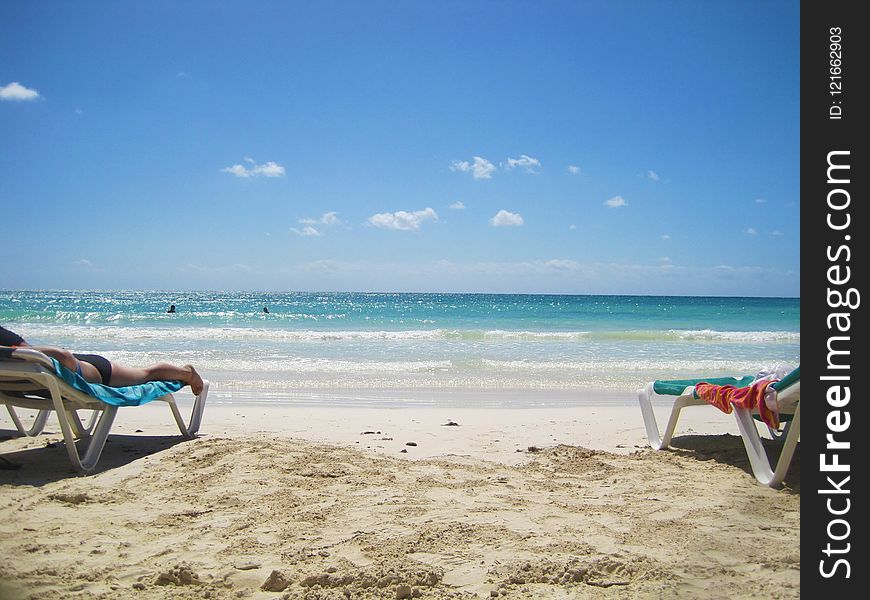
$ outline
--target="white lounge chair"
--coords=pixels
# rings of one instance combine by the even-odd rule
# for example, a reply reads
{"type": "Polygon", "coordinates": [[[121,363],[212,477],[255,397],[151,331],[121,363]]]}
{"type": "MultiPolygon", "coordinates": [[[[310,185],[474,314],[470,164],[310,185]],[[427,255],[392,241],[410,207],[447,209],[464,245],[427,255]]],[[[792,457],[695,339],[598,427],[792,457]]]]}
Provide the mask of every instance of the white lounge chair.
{"type": "MultiPolygon", "coordinates": [[[[776,390],[780,416],[784,426],[781,431],[771,430],[771,437],[782,441],[783,445],[776,466],[772,468],[753,417],[758,412],[734,406],[733,410],[750,462],[753,474],[760,483],[773,487],[778,486],[785,478],[800,436],[800,366],[770,387],[776,390]]],[[[741,378],[716,378],[688,380],[655,381],[638,390],[638,397],[650,446],[659,451],[669,446],[682,407],[698,405],[712,406],[695,394],[695,384],[706,382],[721,385],[727,384],[743,387],[752,383],[753,376],[741,378]],[[652,405],[652,398],[657,395],[676,396],[664,435],[660,435],[652,405]]]]}
{"type": "Polygon", "coordinates": [[[18,431],[25,435],[36,435],[41,431],[50,412],[56,412],[70,461],[77,470],[90,471],[96,466],[120,405],[135,405],[155,400],[167,402],[183,437],[194,438],[199,428],[210,383],[205,379],[202,393],[195,400],[190,420],[186,425],[171,393],[183,387],[181,382],[150,382],[142,385],[119,388],[86,384],[82,386],[104,396],[103,399],[74,387],[76,376],[65,370],[66,378],[61,377],[60,364],[35,349],[0,347],[0,403],[5,404],[18,431]],[[32,427],[25,427],[15,411],[15,407],[39,410],[32,427]],[[95,411],[86,426],[77,414],[78,409],[95,411]],[[75,443],[76,438],[88,440],[83,456],[80,455],[75,443]]]}

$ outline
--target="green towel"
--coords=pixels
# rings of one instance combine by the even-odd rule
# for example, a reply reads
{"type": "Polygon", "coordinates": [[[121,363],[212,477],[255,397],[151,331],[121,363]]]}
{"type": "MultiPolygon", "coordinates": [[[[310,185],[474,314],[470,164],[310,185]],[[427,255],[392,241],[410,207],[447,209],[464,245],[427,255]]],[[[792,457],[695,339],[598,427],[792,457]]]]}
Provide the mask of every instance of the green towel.
{"type": "Polygon", "coordinates": [[[657,394],[666,395],[680,396],[687,387],[690,387],[702,382],[705,382],[717,385],[733,385],[736,387],[744,387],[749,385],[754,381],[755,377],[750,375],[741,378],[729,377],[707,378],[680,380],[665,380],[655,381],[654,386],[654,390],[657,394]]]}

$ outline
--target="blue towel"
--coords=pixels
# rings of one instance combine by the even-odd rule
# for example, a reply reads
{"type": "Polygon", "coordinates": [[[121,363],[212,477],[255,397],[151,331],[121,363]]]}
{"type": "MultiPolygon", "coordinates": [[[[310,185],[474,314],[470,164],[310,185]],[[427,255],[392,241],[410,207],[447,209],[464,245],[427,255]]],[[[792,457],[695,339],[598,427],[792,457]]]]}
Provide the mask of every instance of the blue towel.
{"type": "Polygon", "coordinates": [[[55,359],[51,359],[54,364],[56,374],[69,385],[78,390],[90,395],[107,404],[120,407],[127,406],[138,406],[152,401],[179,390],[186,385],[180,381],[157,381],[136,385],[121,387],[114,387],[88,382],[80,375],[67,369],[55,359]]]}

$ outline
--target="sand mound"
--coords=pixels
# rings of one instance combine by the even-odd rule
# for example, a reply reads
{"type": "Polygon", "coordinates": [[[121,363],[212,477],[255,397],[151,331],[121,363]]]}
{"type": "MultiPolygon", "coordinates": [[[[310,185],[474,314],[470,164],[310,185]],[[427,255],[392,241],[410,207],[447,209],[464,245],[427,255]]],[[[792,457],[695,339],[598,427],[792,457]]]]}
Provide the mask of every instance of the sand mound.
{"type": "Polygon", "coordinates": [[[23,485],[21,472],[2,475],[0,532],[0,596],[34,598],[286,598],[290,599],[403,598],[593,598],[722,596],[799,598],[799,492],[762,488],[740,468],[688,451],[619,455],[564,445],[526,453],[526,462],[515,466],[466,457],[412,460],[282,438],[250,435],[231,439],[202,438],[175,446],[144,459],[85,478],[61,473],[36,485],[23,485]]]}

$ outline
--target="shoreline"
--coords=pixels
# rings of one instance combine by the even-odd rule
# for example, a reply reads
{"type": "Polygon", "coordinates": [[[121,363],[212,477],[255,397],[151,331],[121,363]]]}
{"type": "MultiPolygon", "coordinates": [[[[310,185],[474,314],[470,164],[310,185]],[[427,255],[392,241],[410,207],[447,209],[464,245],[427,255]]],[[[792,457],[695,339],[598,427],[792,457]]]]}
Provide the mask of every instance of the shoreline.
{"type": "MultiPolygon", "coordinates": [[[[563,444],[618,454],[627,454],[649,448],[639,406],[599,404],[563,407],[525,405],[512,407],[458,406],[379,406],[368,404],[361,406],[312,406],[301,404],[244,403],[222,404],[208,402],[205,408],[199,438],[246,438],[269,437],[332,445],[411,459],[462,456],[508,464],[520,464],[528,447],[543,449],[563,444]]],[[[159,401],[145,405],[119,409],[111,435],[175,437],[178,432],[167,406],[159,401]]],[[[709,406],[687,407],[681,414],[675,435],[740,436],[734,417],[709,406]]],[[[31,448],[47,436],[61,437],[56,419],[51,416],[42,437],[6,439],[0,450],[31,448]]],[[[662,427],[670,413],[670,406],[659,404],[653,408],[662,427]]],[[[186,419],[191,406],[189,395],[178,399],[179,410],[186,419]]],[[[6,417],[0,420],[0,431],[11,435],[11,421],[6,417]]],[[[32,414],[20,409],[21,416],[32,414]]]]}
{"type": "Polygon", "coordinates": [[[294,391],[280,390],[252,390],[240,384],[227,386],[218,381],[209,397],[209,405],[224,406],[263,406],[357,408],[422,408],[426,407],[507,409],[516,408],[545,408],[597,406],[637,406],[636,391],[604,389],[590,387],[566,389],[495,388],[468,388],[408,387],[386,388],[374,386],[370,388],[344,388],[334,387],[312,388],[299,388],[294,391]]]}

